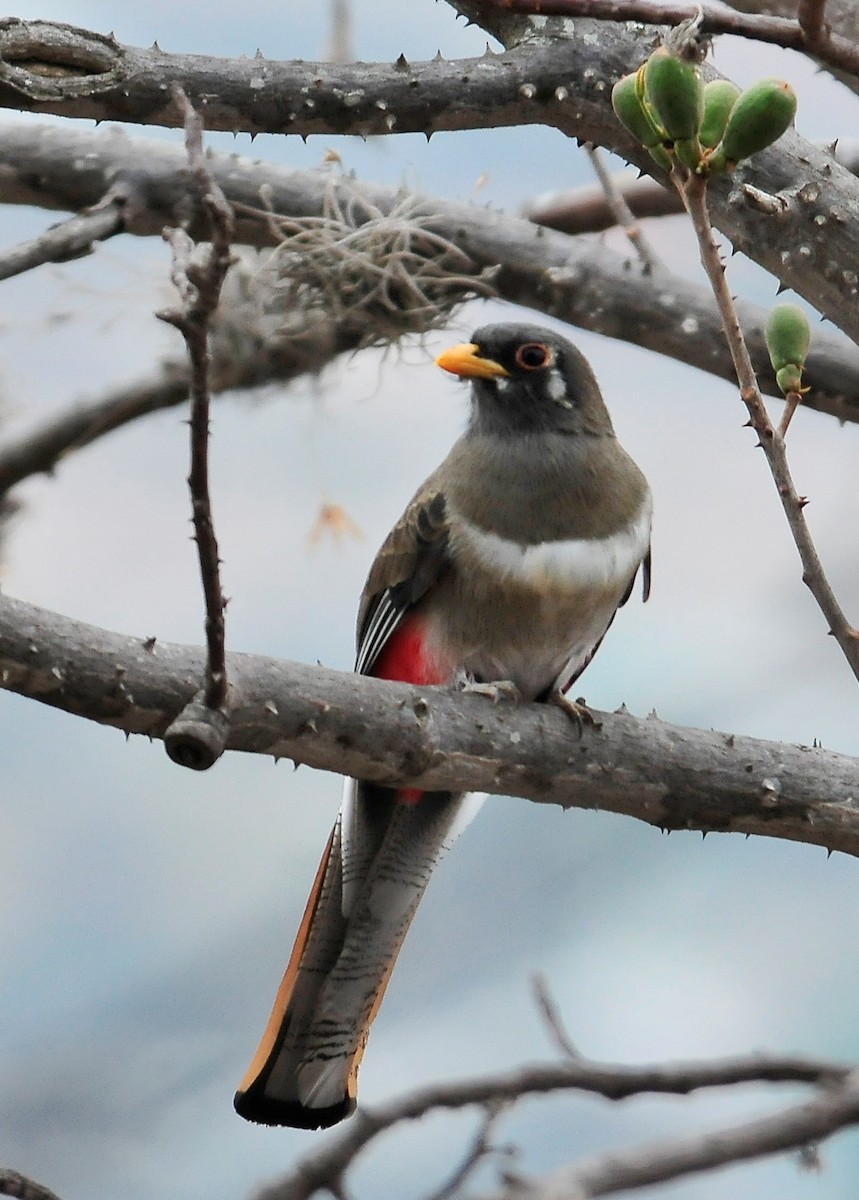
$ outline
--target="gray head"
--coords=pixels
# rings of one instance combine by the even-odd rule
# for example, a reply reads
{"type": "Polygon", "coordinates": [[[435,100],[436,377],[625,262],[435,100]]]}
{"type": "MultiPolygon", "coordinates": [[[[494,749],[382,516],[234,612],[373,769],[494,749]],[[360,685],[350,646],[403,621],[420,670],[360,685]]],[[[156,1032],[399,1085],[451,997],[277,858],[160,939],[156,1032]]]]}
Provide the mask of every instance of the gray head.
{"type": "Polygon", "coordinates": [[[498,324],[482,327],[474,332],[471,343],[454,347],[435,360],[440,367],[472,381],[472,405],[471,428],[495,435],[549,432],[576,434],[611,435],[612,425],[593,373],[586,359],[568,340],[546,328],[523,324],[498,324]]]}

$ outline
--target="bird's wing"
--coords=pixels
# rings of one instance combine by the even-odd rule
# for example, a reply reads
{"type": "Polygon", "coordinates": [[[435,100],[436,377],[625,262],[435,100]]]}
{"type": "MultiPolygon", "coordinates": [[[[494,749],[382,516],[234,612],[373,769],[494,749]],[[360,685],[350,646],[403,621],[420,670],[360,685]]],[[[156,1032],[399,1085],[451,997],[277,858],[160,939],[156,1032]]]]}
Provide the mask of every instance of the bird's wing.
{"type": "Polygon", "coordinates": [[[441,577],[449,565],[448,552],[449,533],[447,505],[444,493],[435,484],[432,476],[415,496],[381,547],[375,559],[363,591],[358,611],[356,672],[375,675],[374,667],[381,653],[406,615],[441,577]]]}

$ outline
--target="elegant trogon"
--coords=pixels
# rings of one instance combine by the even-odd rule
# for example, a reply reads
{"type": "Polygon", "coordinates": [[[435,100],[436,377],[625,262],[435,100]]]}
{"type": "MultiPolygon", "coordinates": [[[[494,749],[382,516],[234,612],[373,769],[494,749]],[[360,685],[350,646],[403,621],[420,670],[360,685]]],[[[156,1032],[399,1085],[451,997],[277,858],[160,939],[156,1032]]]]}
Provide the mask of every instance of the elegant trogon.
{"type": "MultiPolygon", "coordinates": [[[[466,430],[416,494],[383,544],[371,568],[358,613],[357,672],[424,685],[461,681],[479,686],[498,682],[525,701],[559,699],[588,664],[643,566],[645,600],[649,584],[651,493],[642,473],[619,443],[591,368],[578,350],[554,332],[527,325],[501,324],[478,329],[470,342],[441,354],[437,365],[471,381],[471,410],[466,430]]],[[[339,818],[328,842],[266,1032],[235,1099],[236,1110],[250,1121],[307,1128],[329,1127],[354,1111],[358,1063],[404,937],[437,861],[472,814],[472,798],[461,794],[390,789],[348,780],[339,818]]]]}

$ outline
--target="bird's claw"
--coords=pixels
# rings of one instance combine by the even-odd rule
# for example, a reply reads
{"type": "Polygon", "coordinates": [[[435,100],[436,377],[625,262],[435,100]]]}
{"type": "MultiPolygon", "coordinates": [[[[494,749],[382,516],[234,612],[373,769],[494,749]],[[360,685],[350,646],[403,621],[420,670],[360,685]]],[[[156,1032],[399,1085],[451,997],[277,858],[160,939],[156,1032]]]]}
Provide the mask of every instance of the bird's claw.
{"type": "Polygon", "coordinates": [[[466,677],[461,677],[457,682],[458,689],[467,694],[474,694],[486,696],[495,704],[501,702],[522,703],[522,696],[520,690],[512,680],[501,680],[489,682],[478,682],[466,677]]]}
{"type": "Polygon", "coordinates": [[[547,702],[561,709],[576,726],[581,737],[585,724],[599,730],[602,722],[598,722],[582,698],[573,701],[557,688],[548,695],[547,702]]]}

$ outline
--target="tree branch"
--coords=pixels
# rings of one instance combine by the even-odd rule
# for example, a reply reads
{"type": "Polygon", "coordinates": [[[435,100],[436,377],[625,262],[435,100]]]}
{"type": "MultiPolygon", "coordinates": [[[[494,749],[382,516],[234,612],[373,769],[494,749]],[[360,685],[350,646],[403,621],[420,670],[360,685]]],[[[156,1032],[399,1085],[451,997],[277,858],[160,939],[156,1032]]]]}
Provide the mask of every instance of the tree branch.
{"type": "Polygon", "coordinates": [[[855,677],[859,680],[859,632],[848,620],[826,576],[803,511],[808,499],[799,495],[790,472],[784,438],[773,426],[761,395],[740,322],[727,282],[725,270],[709,219],[706,180],[684,169],[676,184],[685,204],[698,240],[701,262],[708,276],[720,309],[725,336],[730,348],[743,400],[769,466],[803,569],[803,581],[812,593],[855,677]]]}
{"type": "Polygon", "coordinates": [[[220,562],[209,489],[210,331],[232,259],[233,212],[207,167],[203,148],[202,121],[180,88],[174,86],[171,93],[184,120],[186,149],[190,168],[200,192],[209,230],[209,244],[196,247],[184,229],[168,228],[162,234],[171,247],[173,258],[172,278],[182,301],[180,308],[163,310],[156,315],[177,328],[185,340],[190,366],[190,420],[191,464],[188,482],[192,505],[192,516],[205,604],[206,659],[203,689],[164,733],[169,756],[179,764],[199,770],[210,768],[225,748],[228,725],[227,710],[228,687],[225,644],[225,601],[220,580],[220,562]]]}
{"type": "Polygon", "coordinates": [[[90,253],[95,242],[105,240],[123,231],[122,202],[106,196],[105,202],[50,228],[36,238],[20,244],[0,254],[0,280],[4,280],[46,264],[64,262],[90,253]]]}
{"type": "Polygon", "coordinates": [[[59,1200],[54,1192],[40,1184],[16,1171],[6,1168],[0,1167],[0,1195],[13,1197],[17,1200],[59,1200]]]}
{"type": "MultiPolygon", "coordinates": [[[[341,1178],[363,1148],[379,1134],[406,1120],[411,1121],[439,1108],[449,1110],[475,1105],[495,1104],[558,1091],[583,1091],[615,1101],[642,1094],[685,1095],[702,1089],[754,1082],[815,1084],[827,1090],[801,1110],[816,1109],[805,1118],[810,1127],[827,1133],[859,1119],[859,1073],[835,1064],[754,1056],[746,1058],[637,1067],[627,1067],[581,1059],[555,1064],[539,1064],[484,1079],[436,1085],[419,1089],[378,1108],[360,1108],[345,1128],[276,1183],[259,1191],[254,1200],[306,1200],[341,1178]]],[[[513,1182],[503,1194],[513,1200],[559,1200],[564,1196],[579,1198],[601,1193],[564,1185],[578,1170],[574,1167],[564,1170],[564,1181],[556,1190],[552,1185],[561,1174],[551,1177],[549,1187],[543,1190],[540,1181],[513,1182]]],[[[704,1139],[691,1139],[679,1145],[699,1148],[704,1139]]],[[[604,1169],[621,1157],[614,1156],[598,1160],[604,1169]]],[[[795,1109],[779,1115],[786,1126],[795,1109]]],[[[718,1136],[709,1135],[709,1145],[718,1144],[718,1136]]],[[[784,1145],[772,1145],[773,1150],[797,1143],[786,1141],[784,1145]]],[[[763,1121],[740,1127],[749,1130],[763,1121]]],[[[790,1123],[796,1137],[797,1121],[790,1123]]]]}
{"type": "Polygon", "coordinates": [[[479,0],[487,9],[494,7],[510,12],[570,18],[591,18],[621,22],[633,21],[659,25],[675,25],[695,17],[701,11],[700,31],[702,35],[729,34],[810,54],[827,67],[853,74],[859,73],[859,48],[851,41],[836,34],[826,35],[822,22],[822,5],[820,0],[800,0],[799,21],[762,13],[732,12],[724,6],[666,3],[662,0],[479,0]],[[804,20],[803,7],[809,11],[804,20]]]}
{"type": "Polygon", "coordinates": [[[832,35],[824,20],[824,15],[826,0],[798,0],[797,15],[797,20],[803,32],[806,44],[813,53],[821,43],[832,40],[832,35]]]}
{"type": "MultiPolygon", "coordinates": [[[[843,39],[856,45],[859,38],[859,12],[854,0],[828,0],[825,10],[826,25],[843,39]]],[[[807,9],[815,7],[823,8],[823,4],[815,0],[766,0],[765,8],[770,15],[782,16],[795,21],[803,7],[807,9]]],[[[726,0],[730,7],[744,13],[758,13],[762,7],[761,0],[726,0]]],[[[853,74],[837,71],[832,71],[836,78],[855,93],[859,94],[859,81],[853,74]]]]}
{"type": "Polygon", "coordinates": [[[664,265],[659,259],[646,237],[627,203],[622,191],[606,166],[600,148],[586,143],[586,150],[608,207],[613,217],[613,223],[623,230],[642,263],[646,272],[664,265]]]}
{"type": "MultiPolygon", "coordinates": [[[[534,197],[521,208],[521,214],[536,223],[571,234],[600,232],[617,225],[617,218],[606,198],[603,188],[591,185],[560,189],[534,197]]],[[[626,171],[612,176],[613,182],[634,218],[660,217],[683,212],[683,206],[677,193],[667,189],[655,179],[645,176],[633,178],[626,171]]],[[[839,138],[833,150],[837,161],[855,177],[859,171],[859,140],[839,138]]],[[[749,196],[752,185],[743,184],[744,195],[749,196]]]]}
{"type": "Polygon", "coordinates": [[[827,1086],[812,1100],[789,1107],[767,1117],[704,1133],[614,1152],[564,1167],[542,1179],[517,1180],[502,1192],[484,1197],[480,1200],[583,1200],[649,1186],[708,1170],[789,1150],[800,1150],[859,1122],[859,1070],[852,1070],[833,1086],[827,1086]]]}
{"type": "MultiPolygon", "coordinates": [[[[492,282],[499,296],[610,337],[619,338],[735,381],[731,359],[722,337],[718,311],[708,288],[667,272],[649,276],[631,267],[628,258],[603,246],[536,228],[528,221],[468,204],[422,196],[416,198],[416,212],[432,217],[432,228],[467,252],[477,270],[500,265],[492,282]]],[[[188,181],[181,149],[150,140],[132,139],[118,131],[90,132],[8,123],[0,140],[0,201],[83,208],[103,195],[112,174],[127,183],[137,198],[125,213],[125,231],[142,236],[160,236],[164,224],[174,224],[189,207],[188,181]],[[68,161],[85,164],[80,172],[69,172],[68,161]]],[[[271,245],[271,223],[246,214],[259,211],[262,190],[273,212],[298,217],[321,216],[331,178],[320,172],[299,171],[225,155],[209,154],[206,163],[231,204],[238,209],[236,240],[256,246],[271,245]]],[[[356,335],[340,326],[318,326],[319,338],[300,333],[280,342],[271,326],[263,339],[254,338],[240,354],[241,338],[231,338],[229,353],[215,352],[214,390],[294,377],[301,369],[316,370],[334,354],[356,347],[356,335]]],[[[844,420],[859,420],[859,350],[844,339],[819,330],[808,362],[807,377],[812,389],[803,404],[844,420]]],[[[781,398],[762,336],[769,312],[757,306],[739,305],[756,371],[765,393],[781,398]]],[[[356,193],[383,212],[403,201],[398,190],[343,180],[343,197],[356,193]]],[[[0,445],[0,492],[21,478],[25,447],[18,442],[8,450],[0,445]]],[[[165,383],[185,367],[172,365],[165,369],[165,383]]],[[[141,380],[142,391],[155,394],[157,382],[141,380]]],[[[193,220],[188,230],[197,238],[205,234],[193,220]]]]}
{"type": "MultiPolygon", "coordinates": [[[[190,384],[190,370],[187,360],[169,360],[150,376],[119,387],[88,401],[76,401],[16,436],[0,440],[0,496],[31,475],[52,471],[64,456],[139,418],[187,402],[190,384]]],[[[239,329],[232,325],[228,308],[217,323],[213,355],[211,388],[216,395],[233,389],[252,388],[276,381],[288,383],[305,374],[319,372],[336,357],[357,348],[358,336],[331,321],[314,320],[285,339],[261,341],[256,329],[242,323],[239,329]]]]}
{"type": "MultiPolygon", "coordinates": [[[[564,715],[547,705],[506,706],[444,688],[417,688],[335,671],[240,654],[230,654],[231,724],[227,748],[281,757],[391,786],[414,786],[424,790],[477,790],[630,815],[660,828],[735,832],[790,839],[859,855],[859,761],[827,751],[671,726],[656,719],[638,720],[627,714],[601,714],[602,728],[574,736],[564,715]]],[[[114,634],[0,595],[0,686],[63,710],[132,733],[161,738],[170,721],[196,693],[204,659],[200,650],[114,634]]]]}
{"type": "MultiPolygon", "coordinates": [[[[540,123],[618,152],[650,175],[656,171],[650,155],[623,130],[610,108],[611,84],[643,61],[652,49],[657,30],[631,23],[611,25],[582,18],[575,22],[575,37],[543,36],[500,54],[448,62],[340,65],[217,59],[132,49],[112,43],[105,51],[111,67],[85,76],[72,63],[69,76],[50,77],[17,66],[0,93],[0,105],[72,116],[176,125],[175,111],[165,103],[162,85],[177,82],[205,115],[207,127],[250,132],[379,134],[495,127],[540,123]]],[[[848,217],[859,202],[859,186],[827,153],[791,133],[712,189],[712,218],[733,244],[800,293],[855,340],[859,340],[859,281],[853,268],[859,259],[859,224],[848,217]],[[785,194],[786,206],[777,221],[744,201],[741,185],[747,181],[768,194],[785,194]],[[833,230],[837,230],[838,257],[833,256],[833,230]]],[[[15,38],[17,62],[62,61],[63,47],[85,49],[98,35],[48,23],[9,20],[0,23],[0,30],[15,38]]],[[[493,32],[513,29],[509,12],[494,16],[474,0],[457,0],[456,8],[493,32]]]]}

